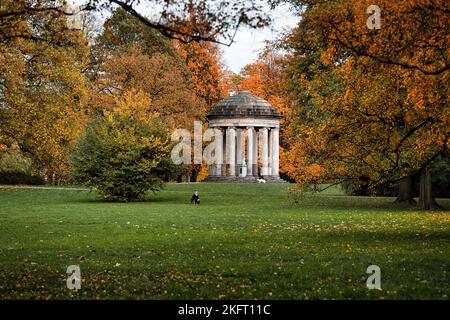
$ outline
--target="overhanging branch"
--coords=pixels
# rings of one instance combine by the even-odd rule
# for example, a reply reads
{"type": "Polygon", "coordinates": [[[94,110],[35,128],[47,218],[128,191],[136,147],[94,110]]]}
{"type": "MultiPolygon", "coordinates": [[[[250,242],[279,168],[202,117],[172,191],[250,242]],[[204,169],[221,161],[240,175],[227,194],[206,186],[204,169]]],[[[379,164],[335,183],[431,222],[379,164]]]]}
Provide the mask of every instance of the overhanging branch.
{"type": "Polygon", "coordinates": [[[159,31],[165,36],[169,38],[177,40],[185,44],[190,43],[194,41],[205,41],[227,46],[231,46],[234,41],[235,36],[238,29],[241,23],[241,19],[237,24],[233,35],[230,42],[226,43],[218,40],[215,38],[216,34],[210,36],[194,35],[187,32],[182,31],[161,23],[157,22],[153,22],[141,14],[136,11],[131,5],[119,0],[110,0],[110,2],[115,4],[119,6],[123,9],[135,17],[145,25],[151,28],[155,29],[159,31]]]}

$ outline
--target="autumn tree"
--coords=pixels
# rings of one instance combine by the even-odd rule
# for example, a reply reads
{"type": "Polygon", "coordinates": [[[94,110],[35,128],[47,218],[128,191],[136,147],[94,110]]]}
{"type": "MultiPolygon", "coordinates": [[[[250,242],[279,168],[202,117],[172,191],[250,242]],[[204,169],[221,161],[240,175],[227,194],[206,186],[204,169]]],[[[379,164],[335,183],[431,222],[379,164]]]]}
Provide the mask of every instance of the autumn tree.
{"type": "Polygon", "coordinates": [[[224,78],[224,84],[226,87],[226,91],[230,94],[234,94],[240,91],[241,91],[241,85],[242,75],[238,73],[233,72],[232,70],[227,69],[225,70],[224,71],[224,75],[223,80],[224,78]]]}
{"type": "Polygon", "coordinates": [[[221,54],[219,46],[214,43],[202,41],[186,44],[178,43],[176,44],[178,51],[186,66],[189,72],[189,77],[196,96],[205,101],[206,108],[204,111],[205,115],[210,109],[228,95],[227,89],[224,83],[223,66],[221,62],[221,54]]]}
{"type": "Polygon", "coordinates": [[[288,116],[289,90],[286,84],[286,75],[285,70],[287,62],[286,58],[283,54],[278,52],[274,49],[267,47],[260,55],[256,61],[243,67],[239,75],[239,91],[248,91],[266,100],[278,110],[283,116],[283,120],[286,120],[285,116],[288,116]]]}
{"type": "MultiPolygon", "coordinates": [[[[234,0],[216,1],[200,0],[178,1],[154,0],[85,0],[79,1],[77,9],[67,9],[65,0],[19,0],[14,2],[19,5],[13,7],[7,3],[0,8],[0,20],[6,20],[12,17],[24,17],[29,14],[39,12],[43,13],[52,12],[69,15],[82,11],[115,11],[118,7],[133,16],[148,28],[158,31],[165,37],[188,43],[195,41],[205,41],[228,45],[232,43],[239,27],[244,26],[252,28],[258,28],[266,26],[270,21],[268,15],[264,13],[263,6],[264,1],[258,0],[234,0]],[[197,13],[198,21],[195,29],[187,32],[182,25],[194,8],[197,13]],[[151,9],[146,11],[141,8],[151,9]]],[[[7,26],[15,30],[11,37],[30,38],[27,34],[21,30],[21,26],[13,24],[7,26]]]]}
{"type": "Polygon", "coordinates": [[[297,107],[293,112],[299,120],[292,126],[294,139],[290,150],[291,172],[302,185],[349,179],[373,185],[402,180],[418,172],[423,173],[420,201],[422,209],[434,208],[427,168],[438,157],[447,152],[449,140],[448,113],[448,71],[446,57],[448,53],[448,18],[445,14],[445,1],[393,2],[382,1],[378,4],[384,11],[381,30],[369,30],[366,25],[367,16],[365,3],[357,1],[335,1],[325,2],[293,1],[301,5],[302,20],[287,42],[292,51],[290,84],[297,93],[297,107]],[[428,12],[433,12],[436,16],[429,18],[428,12]]]}
{"type": "MultiPolygon", "coordinates": [[[[194,59],[208,58],[208,52],[203,56],[191,55],[191,62],[186,61],[186,57],[180,56],[181,49],[177,47],[166,38],[156,31],[148,28],[141,22],[124,10],[118,9],[114,13],[111,18],[106,21],[104,31],[96,40],[93,50],[94,62],[91,74],[96,90],[93,94],[91,101],[94,110],[100,114],[105,110],[114,109],[117,97],[130,92],[141,92],[152,102],[148,104],[146,111],[149,116],[156,116],[161,118],[171,130],[178,128],[192,128],[194,121],[203,117],[207,109],[206,96],[199,96],[203,92],[208,93],[215,89],[216,83],[209,84],[210,79],[199,74],[195,68],[194,59]]],[[[167,163],[166,168],[168,172],[181,172],[179,167],[175,168],[167,163]]],[[[192,43],[183,45],[192,48],[203,48],[204,44],[196,46],[192,43]]],[[[192,166],[184,169],[187,175],[191,173],[192,166]]],[[[197,54],[204,54],[201,50],[197,54]]],[[[211,68],[218,67],[212,64],[211,68]]]]}
{"type": "Polygon", "coordinates": [[[146,192],[159,190],[162,185],[159,167],[163,161],[169,157],[171,146],[169,130],[163,121],[156,116],[149,117],[146,110],[151,102],[142,92],[133,94],[129,93],[117,99],[116,108],[110,111],[106,111],[103,116],[96,118],[87,128],[85,134],[75,147],[70,160],[73,178],[78,182],[86,185],[97,191],[107,200],[120,201],[131,201],[145,198],[146,192]]]}
{"type": "Polygon", "coordinates": [[[96,39],[96,43],[93,49],[96,63],[92,67],[92,76],[96,90],[92,97],[91,102],[97,112],[113,108],[115,103],[115,97],[133,91],[142,91],[151,102],[148,107],[147,112],[152,115],[156,115],[165,119],[170,128],[192,126],[193,119],[199,114],[198,103],[195,94],[190,85],[186,69],[176,50],[168,40],[153,30],[147,28],[138,20],[119,8],[105,24],[104,32],[96,39]]]}
{"type": "Polygon", "coordinates": [[[303,21],[302,26],[306,28],[327,46],[326,51],[328,56],[338,59],[344,54],[362,57],[367,57],[382,64],[398,66],[404,69],[415,70],[422,74],[434,76],[442,74],[450,69],[450,62],[448,58],[449,42],[449,5],[447,1],[441,0],[393,1],[383,0],[377,1],[376,5],[380,10],[380,24],[379,28],[367,26],[374,17],[374,9],[369,8],[370,4],[364,1],[352,0],[314,1],[293,0],[289,1],[298,6],[303,21]]]}
{"type": "Polygon", "coordinates": [[[67,159],[69,150],[82,130],[86,121],[84,104],[87,87],[83,71],[88,61],[88,51],[87,44],[79,31],[68,29],[66,16],[61,11],[51,9],[52,1],[3,1],[0,9],[0,136],[19,146],[21,151],[32,157],[34,170],[43,174],[49,181],[56,182],[64,178],[67,171],[67,159]],[[47,10],[39,10],[40,6],[45,6],[47,10]]]}
{"type": "MultiPolygon", "coordinates": [[[[221,61],[221,54],[219,46],[213,42],[202,41],[187,43],[188,44],[177,41],[173,41],[176,47],[180,56],[183,60],[188,72],[188,78],[197,99],[200,109],[196,114],[199,120],[204,120],[208,112],[220,101],[228,96],[227,87],[224,80],[224,70],[221,61]]],[[[192,164],[187,167],[187,171],[193,181],[198,181],[207,177],[203,174],[198,174],[207,172],[207,165],[192,164]]],[[[186,25],[186,30],[192,28],[187,20],[186,25]]]]}
{"type": "MultiPolygon", "coordinates": [[[[160,35],[160,40],[166,38],[177,39],[184,43],[202,41],[231,44],[238,28],[243,25],[254,28],[263,27],[269,22],[267,15],[262,12],[259,0],[216,1],[194,0],[184,2],[178,1],[150,0],[143,1],[123,0],[81,0],[79,8],[71,8],[62,0],[27,0],[11,1],[5,0],[0,5],[0,41],[2,45],[9,44],[22,47],[19,54],[15,56],[13,51],[7,52],[4,46],[0,61],[3,65],[2,74],[6,75],[0,84],[4,88],[1,97],[10,107],[20,105],[6,100],[10,97],[16,97],[23,102],[19,94],[11,93],[17,88],[23,87],[23,77],[19,76],[14,79],[12,70],[22,72],[24,61],[35,63],[47,55],[33,55],[25,51],[36,45],[49,49],[61,44],[66,45],[69,40],[65,32],[75,34],[77,30],[71,30],[63,17],[72,17],[82,11],[109,10],[114,12],[118,7],[126,12],[148,30],[153,30],[155,35],[160,35]],[[181,22],[185,21],[194,7],[198,20],[194,28],[186,32],[181,22]],[[138,5],[154,10],[145,14],[138,5]]],[[[72,91],[58,88],[64,81],[45,86],[35,77],[32,82],[40,88],[52,89],[56,94],[35,91],[33,95],[36,99],[54,99],[40,104],[59,106],[58,112],[67,116],[64,120],[53,117],[54,113],[42,108],[40,114],[49,120],[48,124],[64,128],[68,132],[59,132],[54,128],[44,125],[43,120],[27,119],[20,124],[50,129],[35,136],[36,132],[19,137],[18,132],[24,132],[21,127],[14,128],[12,121],[12,111],[4,112],[4,116],[8,115],[11,119],[5,119],[5,127],[15,132],[2,132],[2,136],[14,136],[18,139],[31,141],[31,136],[36,141],[44,137],[50,140],[43,144],[37,143],[32,149],[31,144],[21,143],[27,152],[34,153],[40,170],[45,170],[48,177],[57,179],[65,170],[66,151],[78,135],[73,131],[82,128],[82,122],[92,115],[99,114],[106,108],[114,106],[113,95],[127,92],[141,74],[126,75],[128,64],[121,64],[123,73],[111,72],[111,78],[99,77],[108,68],[106,60],[94,60],[90,67],[85,66],[86,54],[72,49],[73,56],[56,50],[54,54],[61,54],[61,59],[46,62],[48,67],[38,71],[54,72],[54,76],[63,74],[75,77],[75,70],[83,70],[96,85],[96,89],[87,102],[87,110],[80,115],[64,108],[69,100],[61,102],[55,100],[64,94],[77,100],[71,106],[81,109],[80,101],[84,101],[80,94],[72,92],[84,87],[85,81],[81,77],[73,82],[72,91]],[[62,57],[67,57],[65,70],[57,69],[56,64],[63,61],[62,57]],[[78,57],[78,61],[69,61],[74,56],[78,57]],[[61,144],[62,148],[53,148],[57,144],[61,144]],[[81,58],[83,67],[79,68],[81,58]]],[[[114,51],[115,58],[110,61],[119,61],[121,57],[136,65],[162,66],[162,68],[152,68],[152,74],[147,77],[146,85],[151,77],[155,78],[151,88],[152,98],[152,112],[160,113],[163,117],[170,113],[174,119],[169,125],[176,123],[185,125],[189,117],[188,113],[200,109],[195,107],[186,112],[187,106],[192,107],[193,97],[188,98],[185,82],[181,81],[180,73],[184,73],[181,67],[176,71],[175,61],[166,55],[159,56],[147,52],[141,41],[138,45],[135,40],[127,49],[121,47],[114,51]],[[160,95],[159,91],[165,89],[173,95],[160,95]],[[162,96],[166,96],[162,101],[157,99],[162,96]]],[[[27,116],[34,117],[35,112],[23,111],[27,116]]],[[[131,35],[142,35],[142,33],[131,31],[131,35]]],[[[116,71],[111,63],[109,71],[116,71]]],[[[163,40],[159,42],[164,47],[167,43],[163,40]]],[[[93,58],[101,57],[94,51],[93,58]]],[[[79,30],[88,35],[89,30],[79,30]]],[[[212,93],[208,99],[215,100],[212,93]]],[[[114,35],[114,25],[111,29],[114,35]]]]}

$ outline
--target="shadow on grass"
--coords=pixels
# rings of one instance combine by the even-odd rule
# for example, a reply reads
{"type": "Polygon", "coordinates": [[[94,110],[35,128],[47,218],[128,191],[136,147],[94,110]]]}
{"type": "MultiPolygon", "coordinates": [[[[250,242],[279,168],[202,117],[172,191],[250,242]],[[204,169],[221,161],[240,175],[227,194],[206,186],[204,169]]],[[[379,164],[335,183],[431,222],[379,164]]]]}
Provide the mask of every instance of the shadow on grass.
{"type": "MultiPolygon", "coordinates": [[[[337,196],[315,195],[308,195],[298,198],[298,202],[297,207],[300,208],[304,207],[313,208],[313,207],[322,208],[328,207],[334,209],[351,210],[374,211],[372,210],[381,211],[385,210],[394,211],[420,211],[415,204],[399,203],[394,202],[396,198],[390,197],[368,197],[346,196],[337,196]]],[[[441,206],[441,210],[435,211],[444,213],[449,210],[450,204],[450,199],[437,199],[438,204],[441,206]]]]}
{"type": "MultiPolygon", "coordinates": [[[[143,199],[140,199],[132,201],[116,201],[104,199],[98,195],[94,193],[95,198],[89,198],[79,199],[81,198],[73,199],[67,202],[78,203],[87,203],[94,204],[92,203],[103,204],[131,204],[154,203],[178,203],[180,204],[184,203],[178,198],[173,196],[168,196],[166,195],[162,197],[161,195],[152,196],[148,196],[143,199]]],[[[184,202],[189,204],[189,201],[184,202]]]]}
{"type": "MultiPolygon", "coordinates": [[[[383,231],[379,230],[375,231],[350,231],[346,233],[337,232],[320,234],[322,239],[330,239],[333,243],[346,242],[351,239],[352,242],[368,243],[372,247],[376,247],[377,243],[382,243],[385,247],[387,242],[408,244],[417,243],[417,241],[429,241],[450,242],[450,230],[444,231],[433,231],[429,233],[422,231],[383,231]]],[[[424,248],[418,247],[419,250],[424,248]]]]}

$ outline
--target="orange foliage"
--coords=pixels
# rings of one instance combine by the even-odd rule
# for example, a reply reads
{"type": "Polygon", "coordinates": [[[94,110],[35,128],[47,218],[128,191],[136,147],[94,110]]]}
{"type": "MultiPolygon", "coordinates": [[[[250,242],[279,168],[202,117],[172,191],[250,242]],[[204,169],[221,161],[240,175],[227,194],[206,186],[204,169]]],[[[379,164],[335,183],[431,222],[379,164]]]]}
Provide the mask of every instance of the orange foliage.
{"type": "Polygon", "coordinates": [[[283,55],[269,51],[271,50],[266,49],[259,59],[255,62],[245,66],[241,72],[238,83],[238,89],[241,91],[248,91],[266,100],[280,112],[284,116],[288,114],[289,94],[286,82],[286,75],[284,71],[284,68],[287,61],[283,55]]]}
{"type": "Polygon", "coordinates": [[[208,166],[206,165],[200,165],[200,169],[197,176],[196,182],[200,182],[206,179],[208,175],[208,166]]]}
{"type": "Polygon", "coordinates": [[[369,30],[366,25],[368,2],[353,0],[336,1],[298,1],[310,5],[304,11],[299,25],[285,42],[291,50],[289,60],[289,80],[296,91],[295,107],[290,110],[292,121],[287,129],[290,138],[284,168],[302,186],[353,179],[364,181],[368,180],[374,185],[392,181],[416,173],[438,156],[448,150],[450,130],[449,86],[450,78],[450,64],[448,58],[450,51],[449,19],[447,0],[395,1],[381,0],[376,3],[381,9],[381,30],[369,30]]]}
{"type": "Polygon", "coordinates": [[[184,60],[189,71],[191,84],[198,97],[204,100],[207,106],[207,111],[221,100],[226,97],[228,93],[223,78],[223,66],[220,61],[221,55],[218,45],[208,42],[193,42],[189,44],[183,44],[177,43],[178,52],[183,60],[184,60]]]}
{"type": "MultiPolygon", "coordinates": [[[[216,43],[204,41],[195,41],[187,43],[183,43],[179,41],[172,41],[177,48],[179,54],[184,61],[189,72],[191,84],[196,94],[199,98],[203,99],[206,104],[206,110],[203,110],[204,115],[217,103],[228,95],[226,84],[224,81],[224,68],[221,62],[221,51],[219,47],[216,43]]],[[[204,27],[208,25],[208,22],[202,21],[201,13],[199,15],[194,7],[190,7],[188,16],[185,21],[176,26],[186,34],[194,34],[201,33],[204,27]]]]}

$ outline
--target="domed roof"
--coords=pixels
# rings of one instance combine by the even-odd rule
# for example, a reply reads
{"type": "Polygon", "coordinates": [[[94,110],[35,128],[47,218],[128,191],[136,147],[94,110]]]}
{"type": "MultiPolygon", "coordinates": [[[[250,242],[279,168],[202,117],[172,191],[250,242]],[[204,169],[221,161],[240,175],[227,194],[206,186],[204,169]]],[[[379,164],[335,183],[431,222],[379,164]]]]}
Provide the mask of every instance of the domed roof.
{"type": "Polygon", "coordinates": [[[242,91],[222,101],[215,107],[211,110],[207,117],[208,119],[221,118],[240,118],[244,117],[255,118],[274,118],[278,119],[282,117],[268,102],[248,92],[242,91]]]}

